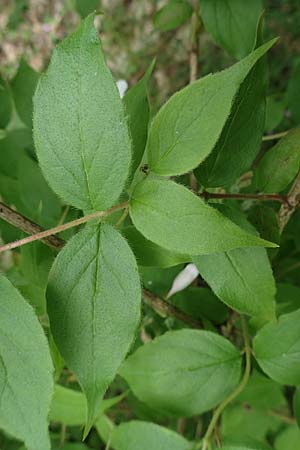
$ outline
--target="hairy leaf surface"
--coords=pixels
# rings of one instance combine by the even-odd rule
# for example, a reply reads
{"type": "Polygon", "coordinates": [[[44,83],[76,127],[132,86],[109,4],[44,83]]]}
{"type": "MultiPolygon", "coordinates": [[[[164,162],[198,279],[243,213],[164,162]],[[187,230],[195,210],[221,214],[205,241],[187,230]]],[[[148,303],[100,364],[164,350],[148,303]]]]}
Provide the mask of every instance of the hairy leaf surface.
{"type": "Polygon", "coordinates": [[[183,174],[197,167],[209,154],[215,146],[230,113],[233,101],[241,84],[259,59],[260,59],[277,40],[273,40],[260,47],[243,60],[229,68],[213,75],[209,75],[191,84],[175,94],[170,99],[160,110],[154,119],[150,129],[147,150],[150,169],[157,174],[168,176],[183,174]]]}
{"type": "Polygon", "coordinates": [[[254,348],[255,356],[261,368],[272,378],[279,383],[296,386],[300,384],[300,366],[299,362],[300,350],[300,329],[299,325],[300,315],[300,310],[279,317],[278,323],[265,325],[258,333],[254,340],[254,348]]]}
{"type": "Polygon", "coordinates": [[[93,24],[94,14],[85,19],[76,32],[67,37],[54,51],[48,70],[41,78],[34,99],[34,137],[39,161],[45,177],[55,192],[70,204],[86,211],[107,209],[119,198],[128,174],[131,156],[130,141],[122,102],[112,76],[105,63],[100,42],[93,24]]]}
{"type": "Polygon", "coordinates": [[[206,254],[226,251],[233,248],[256,246],[275,246],[243,230],[192,193],[187,189],[171,181],[153,180],[144,180],[135,187],[130,203],[130,214],[135,227],[148,239],[161,246],[173,251],[186,254],[206,254]]]}
{"type": "Polygon", "coordinates": [[[53,390],[52,369],[52,364],[47,341],[39,322],[33,310],[19,293],[5,277],[0,276],[0,311],[0,427],[16,438],[24,441],[28,450],[50,450],[50,442],[48,434],[48,426],[47,419],[53,390]]]}
{"type": "Polygon", "coordinates": [[[135,420],[130,422],[124,423],[114,428],[112,435],[112,445],[115,450],[189,450],[192,448],[192,444],[183,437],[175,432],[163,427],[150,422],[136,421],[135,420]]]}
{"type": "Polygon", "coordinates": [[[93,424],[106,389],[112,381],[134,338],[135,331],[139,321],[140,311],[141,292],[135,259],[128,245],[122,236],[109,225],[90,225],[72,238],[58,256],[50,273],[47,295],[47,304],[52,333],[57,346],[68,367],[75,373],[86,395],[88,404],[87,432],[93,424]]]}
{"type": "Polygon", "coordinates": [[[127,359],[121,368],[120,375],[124,377],[137,397],[142,401],[165,412],[181,416],[191,416],[209,410],[219,403],[232,391],[239,381],[241,368],[241,360],[239,352],[228,340],[211,332],[185,329],[183,330],[167,332],[150,343],[141,347],[127,359]]]}

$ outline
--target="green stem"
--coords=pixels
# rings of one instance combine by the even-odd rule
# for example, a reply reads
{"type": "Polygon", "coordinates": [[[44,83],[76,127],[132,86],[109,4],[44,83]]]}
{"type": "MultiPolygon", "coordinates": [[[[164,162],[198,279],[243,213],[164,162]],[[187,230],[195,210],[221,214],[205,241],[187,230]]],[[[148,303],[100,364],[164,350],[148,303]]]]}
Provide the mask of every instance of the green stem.
{"type": "Polygon", "coordinates": [[[245,369],[243,377],[240,383],[236,389],[220,404],[213,414],[213,416],[204,437],[202,446],[202,450],[207,450],[209,447],[209,442],[212,434],[223,411],[229,403],[230,403],[243,391],[247,384],[249,379],[251,368],[251,349],[246,320],[243,315],[241,316],[242,328],[244,340],[245,350],[245,359],[246,357],[245,369]]]}

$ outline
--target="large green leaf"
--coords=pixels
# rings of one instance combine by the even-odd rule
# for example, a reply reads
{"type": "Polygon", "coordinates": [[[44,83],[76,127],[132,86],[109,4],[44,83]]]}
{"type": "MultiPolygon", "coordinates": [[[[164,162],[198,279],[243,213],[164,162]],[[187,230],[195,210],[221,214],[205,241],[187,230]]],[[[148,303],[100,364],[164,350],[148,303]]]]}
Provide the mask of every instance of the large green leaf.
{"type": "Polygon", "coordinates": [[[52,334],[59,350],[67,365],[76,375],[86,395],[88,404],[88,414],[86,428],[86,434],[92,425],[98,412],[104,392],[112,381],[133,340],[140,316],[141,289],[134,257],[126,241],[108,224],[98,225],[90,225],[72,238],[58,256],[50,273],[47,294],[47,304],[52,334]]]}
{"type": "Polygon", "coordinates": [[[32,127],[32,122],[33,106],[32,102],[33,96],[39,77],[39,73],[34,70],[23,60],[22,60],[16,75],[12,82],[12,91],[17,112],[22,121],[31,129],[32,127]]]}
{"type": "MultiPolygon", "coordinates": [[[[245,79],[240,88],[234,100],[230,114],[219,138],[212,152],[208,157],[195,172],[201,184],[209,187],[226,186],[230,186],[245,172],[250,168],[260,148],[262,136],[264,131],[266,102],[266,69],[265,58],[261,58],[255,65],[245,79]]],[[[261,30],[263,20],[262,17],[258,24],[257,39],[257,46],[262,43],[261,30]]]]}
{"type": "MultiPolygon", "coordinates": [[[[260,317],[266,319],[274,319],[275,315],[275,302],[274,300],[276,289],[271,267],[266,250],[260,247],[253,247],[251,248],[239,248],[230,250],[224,253],[218,253],[207,255],[194,256],[193,260],[197,267],[201,275],[210,286],[216,295],[225,303],[232,308],[242,313],[260,317]]],[[[235,223],[253,235],[257,234],[255,230],[246,220],[243,215],[229,208],[222,208],[221,211],[235,223]]]]}
{"type": "Polygon", "coordinates": [[[296,176],[299,171],[300,165],[300,128],[296,128],[292,130],[277,143],[274,147],[267,151],[267,152],[261,160],[254,174],[254,186],[259,190],[263,192],[270,193],[282,192],[296,176]]]}
{"type": "Polygon", "coordinates": [[[0,311],[0,391],[1,395],[0,414],[0,427],[18,439],[24,441],[28,450],[50,450],[47,419],[53,390],[52,367],[51,359],[45,335],[33,310],[8,280],[0,275],[0,311]]]}
{"type": "Polygon", "coordinates": [[[128,117],[128,121],[132,142],[132,163],[130,171],[130,179],[132,178],[142,159],[147,141],[149,116],[149,107],[147,87],[148,85],[149,79],[153,70],[155,61],[153,61],[142,78],[131,88],[127,91],[123,99],[128,117]]]}
{"type": "Polygon", "coordinates": [[[245,0],[200,0],[201,15],[205,28],[212,36],[216,43],[225,49],[231,55],[238,59],[243,57],[250,53],[254,46],[256,34],[256,25],[262,10],[262,0],[251,0],[251,2],[245,2],[245,0]]]}
{"type": "Polygon", "coordinates": [[[179,253],[196,255],[227,251],[232,248],[255,246],[271,246],[275,245],[244,231],[187,189],[171,181],[154,180],[146,179],[137,185],[132,195],[130,203],[130,214],[135,227],[148,239],[160,246],[179,253]]]}
{"type": "Polygon", "coordinates": [[[220,135],[232,108],[232,104],[241,84],[256,63],[276,41],[273,40],[260,47],[239,63],[219,73],[207,76],[191,84],[175,94],[170,99],[161,109],[153,120],[150,130],[147,148],[149,165],[151,170],[160,175],[176,175],[185,173],[197,167],[209,154],[213,149],[220,135]]]}
{"type": "Polygon", "coordinates": [[[300,330],[299,326],[300,314],[300,310],[297,311],[281,316],[276,324],[267,324],[260,330],[254,340],[254,350],[256,359],[263,370],[272,378],[279,383],[290,385],[300,385],[300,366],[299,362],[300,350],[300,330]]]}
{"type": "Polygon", "coordinates": [[[162,411],[180,416],[191,416],[211,409],[223,400],[235,387],[239,381],[241,369],[241,359],[239,351],[226,339],[211,332],[185,329],[177,331],[171,331],[155,339],[150,343],[141,347],[127,359],[121,368],[120,373],[126,380],[136,396],[142,401],[162,411]]]}
{"type": "Polygon", "coordinates": [[[67,38],[54,50],[50,65],[45,75],[41,77],[34,99],[34,137],[40,164],[46,178],[53,190],[67,202],[85,211],[107,209],[118,199],[128,174],[131,156],[130,141],[121,99],[112,77],[105,63],[99,39],[93,25],[94,15],[92,14],[84,20],[78,30],[67,38]]]}
{"type": "Polygon", "coordinates": [[[132,421],[130,422],[121,424],[113,430],[111,441],[112,447],[116,450],[190,450],[193,445],[183,437],[175,432],[163,427],[150,422],[136,421],[132,421]]]}

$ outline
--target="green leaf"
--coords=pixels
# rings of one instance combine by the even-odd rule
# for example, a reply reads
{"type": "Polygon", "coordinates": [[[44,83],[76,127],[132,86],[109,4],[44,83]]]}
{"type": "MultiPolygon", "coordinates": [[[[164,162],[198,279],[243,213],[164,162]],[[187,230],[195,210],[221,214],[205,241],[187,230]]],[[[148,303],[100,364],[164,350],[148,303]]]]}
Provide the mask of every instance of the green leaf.
{"type": "Polygon", "coordinates": [[[267,97],[266,100],[266,108],[265,131],[268,132],[274,130],[281,122],[284,117],[285,110],[286,106],[285,100],[279,95],[274,94],[267,97]]]}
{"type": "Polygon", "coordinates": [[[264,444],[259,445],[259,442],[265,442],[267,434],[271,431],[276,431],[281,426],[281,422],[279,419],[267,414],[266,411],[252,409],[239,405],[231,405],[225,409],[222,415],[222,419],[220,433],[224,442],[225,449],[235,450],[235,446],[232,444],[232,447],[227,444],[235,443],[237,446],[243,444],[251,449],[265,450],[267,448],[264,444]]]}
{"type": "Polygon", "coordinates": [[[138,265],[142,266],[151,267],[158,267],[165,268],[175,266],[182,263],[190,262],[191,258],[189,255],[184,255],[179,253],[173,252],[161,247],[145,238],[134,226],[130,226],[123,229],[122,233],[129,243],[134,253],[138,263],[138,265]]]}
{"type": "Polygon", "coordinates": [[[293,69],[290,79],[289,79],[285,98],[288,108],[288,109],[291,114],[293,123],[298,125],[300,120],[300,102],[299,79],[299,75],[300,63],[298,62],[293,69]]]}
{"type": "Polygon", "coordinates": [[[299,309],[300,307],[300,287],[287,283],[277,283],[276,301],[277,307],[277,314],[280,315],[290,313],[299,309]]]}
{"type": "MultiPolygon", "coordinates": [[[[245,172],[250,168],[261,146],[261,140],[263,135],[265,122],[266,73],[265,58],[261,58],[255,65],[242,83],[238,92],[233,102],[231,112],[219,138],[212,152],[208,157],[195,172],[195,174],[201,184],[208,187],[230,186],[245,172]]],[[[257,29],[257,40],[259,45],[261,40],[260,33],[263,21],[261,16],[257,29]]]]}
{"type": "Polygon", "coordinates": [[[135,259],[125,240],[110,225],[104,224],[100,226],[88,226],[72,238],[57,257],[50,273],[47,294],[47,304],[52,334],[59,350],[67,365],[77,377],[87,398],[88,406],[88,414],[85,432],[85,436],[95,421],[104,393],[112,381],[134,338],[140,315],[141,292],[135,259]],[[66,266],[69,272],[66,278],[66,266]]]}
{"type": "Polygon", "coordinates": [[[155,64],[155,60],[153,60],[143,77],[131,88],[126,93],[123,100],[128,117],[128,121],[132,142],[132,164],[131,166],[129,180],[131,180],[141,161],[143,156],[146,144],[148,132],[149,112],[149,105],[147,87],[155,64]]]}
{"type": "Polygon", "coordinates": [[[298,386],[295,390],[293,398],[293,413],[297,423],[299,429],[300,427],[300,389],[298,386]]]}
{"type": "Polygon", "coordinates": [[[229,54],[237,59],[245,57],[254,47],[256,35],[256,26],[262,11],[262,0],[251,0],[251,2],[246,2],[243,0],[200,0],[201,16],[205,29],[211,34],[216,43],[225,49],[229,54]]]}
{"type": "Polygon", "coordinates": [[[300,434],[300,430],[296,427],[298,426],[289,426],[289,427],[282,431],[276,438],[274,446],[275,450],[298,450],[299,448],[300,434]]]}
{"type": "Polygon", "coordinates": [[[241,369],[241,359],[239,351],[226,339],[211,332],[186,329],[168,332],[149,343],[141,347],[127,359],[121,368],[120,374],[126,380],[136,396],[142,401],[165,412],[179,416],[191,416],[210,410],[223,400],[235,387],[239,381],[241,369]]]}
{"type": "Polygon", "coordinates": [[[283,191],[296,176],[299,171],[300,165],[300,128],[295,128],[280,140],[276,145],[266,152],[254,173],[254,179],[253,184],[260,191],[268,193],[275,193],[283,191]]]}
{"type": "MultiPolygon", "coordinates": [[[[219,450],[254,450],[254,447],[243,447],[237,446],[239,447],[235,446],[225,446],[227,447],[223,447],[219,450]]],[[[258,446],[260,447],[256,447],[255,450],[263,450],[266,448],[264,447],[265,448],[258,446]]]]}
{"type": "Polygon", "coordinates": [[[18,166],[20,158],[24,153],[24,149],[30,148],[32,143],[31,135],[27,129],[23,128],[19,129],[15,129],[10,131],[6,134],[5,138],[0,140],[0,173],[4,175],[14,179],[18,179],[18,166]]]}
{"type": "MultiPolygon", "coordinates": [[[[252,248],[239,248],[226,251],[228,252],[196,256],[193,259],[201,275],[210,286],[214,292],[222,301],[235,310],[242,313],[263,318],[267,320],[271,320],[275,318],[275,303],[274,299],[276,290],[274,280],[270,263],[265,248],[254,247],[252,248]]],[[[244,229],[255,236],[257,234],[255,230],[246,220],[243,215],[232,209],[223,207],[221,210],[225,216],[244,229]]]]}
{"type": "Polygon", "coordinates": [[[241,84],[259,59],[274,45],[277,39],[273,39],[256,50],[247,57],[229,68],[213,75],[209,75],[191,84],[175,94],[170,99],[160,110],[154,119],[150,129],[147,147],[149,165],[151,170],[160,175],[169,176],[183,174],[197,167],[210,153],[216,144],[224,126],[230,114],[233,103],[241,84]]]}
{"type": "MultiPolygon", "coordinates": [[[[61,423],[68,426],[76,426],[83,425],[86,419],[87,409],[86,399],[83,393],[70,389],[64,387],[56,384],[55,387],[51,405],[50,413],[49,417],[51,421],[61,423]]],[[[111,398],[103,400],[99,408],[98,413],[99,415],[120,401],[124,398],[124,394],[111,398]]]]}
{"type": "Polygon", "coordinates": [[[97,33],[93,25],[94,15],[90,15],[82,23],[78,30],[67,38],[54,50],[49,68],[41,78],[34,99],[34,137],[39,161],[45,177],[54,191],[68,203],[86,211],[107,209],[117,200],[121,193],[128,174],[131,156],[130,141],[122,102],[111,74],[106,66],[97,33]]]}
{"type": "Polygon", "coordinates": [[[225,305],[221,302],[219,300],[209,288],[190,287],[178,293],[169,300],[173,304],[194,318],[201,319],[206,319],[212,321],[213,323],[220,324],[224,323],[228,317],[228,311],[225,305]]]}
{"type": "Polygon", "coordinates": [[[19,116],[26,126],[32,128],[33,105],[32,101],[34,93],[40,74],[34,70],[22,59],[19,68],[15,77],[12,82],[12,92],[16,109],[19,116]]]}
{"type": "Polygon", "coordinates": [[[206,254],[226,251],[233,248],[255,246],[274,246],[274,244],[264,241],[253,235],[244,231],[187,189],[171,181],[154,180],[146,179],[137,185],[132,195],[130,203],[130,214],[135,227],[148,239],[160,246],[179,253],[195,255],[206,254]]]}
{"type": "Polygon", "coordinates": [[[24,441],[28,450],[50,450],[47,418],[53,390],[52,369],[53,371],[49,350],[45,336],[37,318],[32,309],[10,282],[0,275],[0,294],[1,298],[0,331],[1,350],[0,355],[0,390],[1,394],[0,417],[0,427],[16,438],[24,441]]]}
{"type": "Polygon", "coordinates": [[[114,428],[111,440],[112,447],[116,450],[190,450],[192,445],[192,444],[183,437],[175,432],[163,427],[150,422],[136,421],[135,420],[130,422],[124,423],[114,428]]]}
{"type": "Polygon", "coordinates": [[[12,112],[12,104],[11,97],[8,86],[7,85],[3,78],[0,75],[0,128],[5,128],[8,124],[10,120],[12,112]]]}
{"type": "Polygon", "coordinates": [[[245,389],[235,400],[249,408],[261,410],[268,410],[281,407],[286,405],[286,401],[284,396],[282,387],[274,381],[266,377],[256,370],[253,371],[245,389]]]}
{"type": "Polygon", "coordinates": [[[299,326],[300,314],[300,310],[297,311],[281,316],[276,324],[268,324],[260,330],[254,340],[254,350],[255,356],[260,366],[266,374],[279,383],[290,385],[300,385],[300,366],[299,362],[300,348],[300,331],[299,326]]]}
{"type": "Polygon", "coordinates": [[[99,8],[100,0],[75,0],[75,6],[76,10],[82,18],[84,18],[99,8]]]}
{"type": "Polygon", "coordinates": [[[25,154],[23,154],[19,159],[18,176],[19,196],[23,205],[22,212],[28,217],[34,221],[47,228],[50,228],[57,225],[61,216],[61,201],[48,185],[38,165],[35,161],[25,154]]]}
{"type": "Polygon", "coordinates": [[[154,24],[155,28],[164,31],[169,31],[179,27],[191,17],[193,10],[189,2],[185,0],[170,0],[167,4],[157,11],[153,19],[154,24]]]}

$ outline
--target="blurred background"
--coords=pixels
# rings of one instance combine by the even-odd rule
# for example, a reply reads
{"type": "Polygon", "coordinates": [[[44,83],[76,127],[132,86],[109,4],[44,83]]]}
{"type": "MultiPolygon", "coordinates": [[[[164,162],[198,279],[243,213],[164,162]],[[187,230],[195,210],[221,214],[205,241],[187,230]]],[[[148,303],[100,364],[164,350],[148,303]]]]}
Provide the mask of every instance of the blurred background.
{"type": "MultiPolygon", "coordinates": [[[[189,52],[191,28],[189,14],[181,24],[174,24],[174,29],[164,31],[166,27],[157,16],[157,12],[168,2],[163,0],[1,0],[0,19],[0,57],[1,75],[5,78],[12,78],[15,74],[22,57],[34,70],[41,71],[47,66],[53,46],[78,25],[80,19],[96,8],[104,13],[97,18],[99,29],[108,63],[116,79],[126,79],[131,86],[139,79],[154,57],[157,57],[156,68],[150,89],[152,105],[157,107],[172,93],[188,83],[189,77],[189,52]]],[[[269,60],[271,77],[269,89],[269,106],[272,110],[273,120],[269,127],[276,128],[284,118],[292,114],[297,116],[295,121],[299,123],[300,113],[300,91],[296,89],[300,66],[300,0],[265,0],[265,39],[280,35],[280,42],[272,50],[269,60]]],[[[199,76],[224,68],[234,61],[225,51],[216,45],[209,34],[202,30],[199,37],[199,76]]]]}

